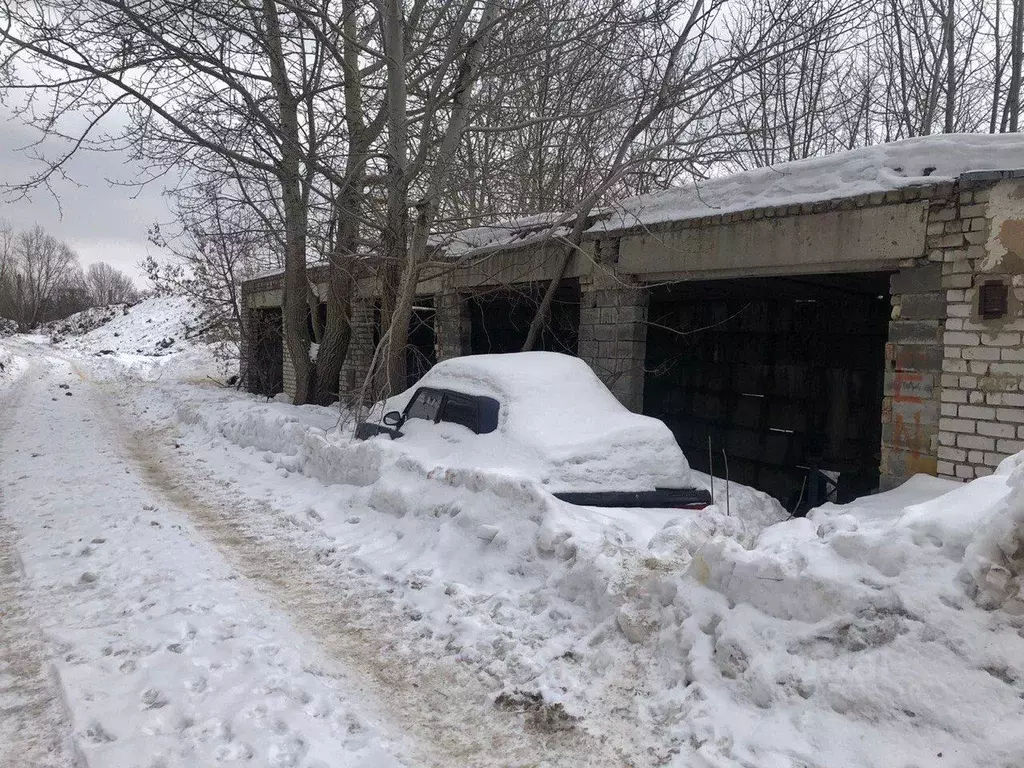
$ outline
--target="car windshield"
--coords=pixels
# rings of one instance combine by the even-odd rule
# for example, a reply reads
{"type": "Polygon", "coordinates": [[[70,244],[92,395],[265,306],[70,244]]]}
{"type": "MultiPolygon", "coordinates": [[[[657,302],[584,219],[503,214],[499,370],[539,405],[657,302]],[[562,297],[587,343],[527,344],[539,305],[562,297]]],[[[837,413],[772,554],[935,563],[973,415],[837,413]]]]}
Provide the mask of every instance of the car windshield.
{"type": "Polygon", "coordinates": [[[431,421],[436,421],[441,403],[443,398],[443,393],[435,390],[427,389],[420,389],[415,395],[409,405],[406,412],[406,419],[416,418],[431,421]]]}

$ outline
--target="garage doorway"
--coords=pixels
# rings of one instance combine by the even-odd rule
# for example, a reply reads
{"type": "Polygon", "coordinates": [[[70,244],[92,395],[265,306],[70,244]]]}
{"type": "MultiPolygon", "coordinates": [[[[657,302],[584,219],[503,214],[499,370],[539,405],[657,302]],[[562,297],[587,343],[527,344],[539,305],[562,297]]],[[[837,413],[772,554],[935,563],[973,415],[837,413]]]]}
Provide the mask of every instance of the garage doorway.
{"type": "MultiPolygon", "coordinates": [[[[406,352],[406,377],[405,388],[411,387],[437,363],[436,347],[435,309],[433,297],[417,296],[410,315],[406,352]]],[[[381,340],[382,317],[380,301],[376,301],[374,307],[373,347],[377,349],[381,340]]]]}
{"type": "Polygon", "coordinates": [[[249,316],[250,327],[249,336],[251,345],[247,364],[246,385],[249,392],[271,397],[283,391],[283,317],[281,308],[250,309],[249,316]]]}
{"type": "MultiPolygon", "coordinates": [[[[520,352],[527,338],[530,326],[547,286],[542,283],[532,283],[514,288],[504,288],[472,295],[468,299],[470,326],[470,354],[480,354],[520,352]]],[[[573,355],[577,355],[580,315],[580,291],[578,279],[566,279],[561,282],[555,294],[548,321],[542,330],[535,349],[542,351],[553,351],[573,355]]]]}
{"type": "Polygon", "coordinates": [[[890,310],[888,272],[690,282],[654,289],[651,296],[645,371],[644,412],[668,423],[693,467],[707,472],[711,461],[716,477],[724,475],[724,449],[731,479],[767,491],[797,515],[828,496],[842,502],[878,488],[885,353],[890,310]]]}

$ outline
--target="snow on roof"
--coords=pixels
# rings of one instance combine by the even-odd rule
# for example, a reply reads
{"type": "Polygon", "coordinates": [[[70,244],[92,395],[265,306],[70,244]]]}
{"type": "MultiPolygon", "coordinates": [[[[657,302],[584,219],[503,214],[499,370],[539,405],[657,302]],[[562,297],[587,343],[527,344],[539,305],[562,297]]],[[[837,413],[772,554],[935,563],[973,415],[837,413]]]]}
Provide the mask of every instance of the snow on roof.
{"type": "MultiPolygon", "coordinates": [[[[285,268],[282,266],[264,270],[244,279],[246,282],[258,280],[266,278],[279,276],[285,274],[285,268]]],[[[328,260],[318,259],[316,260],[307,260],[306,270],[313,270],[327,267],[329,263],[328,260]]]]}
{"type": "Polygon", "coordinates": [[[1024,167],[1024,136],[1017,134],[942,134],[905,140],[856,149],[831,155],[795,161],[726,176],[620,201],[608,207],[609,215],[587,231],[595,233],[774,206],[814,202],[954,180],[963,173],[981,170],[1008,170],[1024,167]]]}
{"type": "MultiPolygon", "coordinates": [[[[448,234],[440,234],[432,236],[430,245],[442,249],[447,258],[461,258],[471,255],[479,255],[499,249],[520,247],[544,240],[553,224],[560,221],[565,215],[559,212],[552,212],[503,220],[478,227],[463,230],[448,234]]],[[[568,235],[574,218],[569,215],[567,223],[561,225],[555,230],[556,235],[568,235]]]]}
{"type": "MultiPolygon", "coordinates": [[[[629,228],[782,205],[818,202],[953,180],[967,172],[993,170],[1003,171],[1024,168],[1024,134],[940,134],[859,148],[830,155],[794,161],[725,176],[615,202],[601,210],[587,233],[592,235],[629,228]]],[[[557,212],[512,218],[452,233],[432,235],[428,243],[447,258],[458,259],[539,243],[547,237],[551,226],[565,215],[557,212]]],[[[555,236],[568,236],[572,223],[572,216],[555,230],[555,236]]],[[[284,270],[274,270],[255,275],[254,279],[280,274],[284,270]]]]}

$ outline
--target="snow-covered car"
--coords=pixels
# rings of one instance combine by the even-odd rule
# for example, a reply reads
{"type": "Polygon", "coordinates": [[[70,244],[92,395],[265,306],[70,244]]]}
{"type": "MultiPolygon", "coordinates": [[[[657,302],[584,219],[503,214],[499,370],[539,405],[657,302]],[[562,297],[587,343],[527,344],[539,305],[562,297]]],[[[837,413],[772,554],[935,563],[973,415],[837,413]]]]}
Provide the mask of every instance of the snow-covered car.
{"type": "Polygon", "coordinates": [[[375,406],[374,413],[383,415],[357,426],[356,438],[401,438],[404,451],[440,466],[483,468],[533,478],[562,500],[592,506],[623,506],[701,508],[711,502],[708,491],[695,487],[695,478],[671,431],[659,420],[630,412],[622,406],[586,363],[574,357],[548,352],[466,356],[438,363],[412,388],[375,406]]]}

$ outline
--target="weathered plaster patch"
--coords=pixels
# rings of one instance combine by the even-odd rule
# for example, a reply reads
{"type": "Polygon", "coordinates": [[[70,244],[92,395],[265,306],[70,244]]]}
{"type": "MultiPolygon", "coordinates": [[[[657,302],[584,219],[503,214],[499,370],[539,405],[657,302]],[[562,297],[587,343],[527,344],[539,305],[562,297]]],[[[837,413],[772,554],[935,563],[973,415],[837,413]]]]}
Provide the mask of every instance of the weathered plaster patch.
{"type": "Polygon", "coordinates": [[[991,222],[985,257],[981,265],[981,271],[986,272],[1024,273],[1024,184],[1018,181],[1001,181],[991,191],[988,209],[988,217],[991,222]]]}

